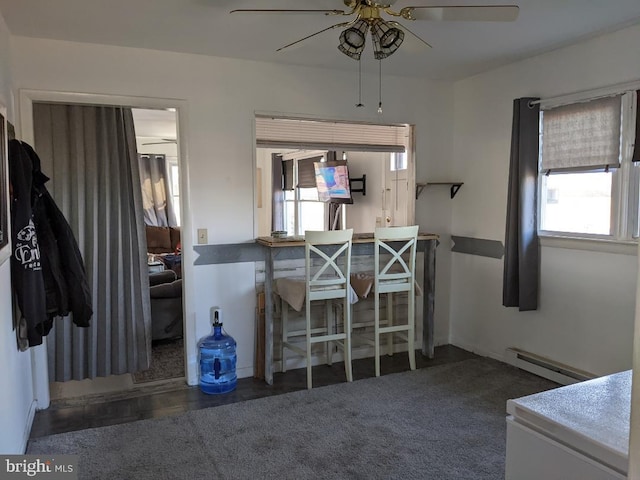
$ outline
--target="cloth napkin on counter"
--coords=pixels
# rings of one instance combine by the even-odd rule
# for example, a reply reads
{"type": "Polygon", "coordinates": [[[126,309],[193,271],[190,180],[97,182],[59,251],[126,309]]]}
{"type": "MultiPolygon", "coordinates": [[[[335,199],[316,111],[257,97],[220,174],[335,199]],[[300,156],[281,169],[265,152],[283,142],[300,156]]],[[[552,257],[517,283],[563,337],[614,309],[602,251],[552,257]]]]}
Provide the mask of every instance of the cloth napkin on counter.
{"type": "MultiPolygon", "coordinates": [[[[293,309],[299,312],[303,309],[306,295],[306,284],[304,278],[296,277],[283,277],[275,280],[274,288],[274,292],[287,302],[293,309]]],[[[358,301],[358,297],[352,285],[349,295],[349,300],[352,305],[358,301]]]]}

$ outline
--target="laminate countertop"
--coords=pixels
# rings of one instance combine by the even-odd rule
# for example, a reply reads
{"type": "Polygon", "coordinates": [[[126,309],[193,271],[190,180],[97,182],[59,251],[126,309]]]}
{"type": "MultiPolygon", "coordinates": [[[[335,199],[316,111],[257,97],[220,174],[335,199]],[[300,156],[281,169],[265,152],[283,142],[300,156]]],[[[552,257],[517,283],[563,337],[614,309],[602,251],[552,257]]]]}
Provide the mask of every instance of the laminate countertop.
{"type": "Polygon", "coordinates": [[[507,401],[507,411],[517,422],[530,427],[548,437],[606,465],[620,472],[626,472],[628,465],[632,370],[622,372],[516,399],[507,401]]]}

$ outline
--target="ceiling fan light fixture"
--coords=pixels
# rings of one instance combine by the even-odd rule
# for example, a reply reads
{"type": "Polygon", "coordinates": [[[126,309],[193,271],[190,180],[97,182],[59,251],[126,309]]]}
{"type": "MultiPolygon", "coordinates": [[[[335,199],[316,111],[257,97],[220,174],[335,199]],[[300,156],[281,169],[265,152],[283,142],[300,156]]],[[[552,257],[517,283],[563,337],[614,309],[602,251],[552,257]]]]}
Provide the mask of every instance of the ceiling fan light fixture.
{"type": "Polygon", "coordinates": [[[344,54],[354,59],[359,60],[366,44],[366,36],[369,26],[366,20],[360,19],[351,26],[342,32],[339,39],[340,41],[338,48],[344,54]]]}
{"type": "Polygon", "coordinates": [[[399,28],[390,26],[388,23],[381,19],[376,19],[371,22],[370,30],[373,41],[374,57],[379,60],[386,58],[394,53],[401,45],[404,39],[404,31],[399,28]]]}

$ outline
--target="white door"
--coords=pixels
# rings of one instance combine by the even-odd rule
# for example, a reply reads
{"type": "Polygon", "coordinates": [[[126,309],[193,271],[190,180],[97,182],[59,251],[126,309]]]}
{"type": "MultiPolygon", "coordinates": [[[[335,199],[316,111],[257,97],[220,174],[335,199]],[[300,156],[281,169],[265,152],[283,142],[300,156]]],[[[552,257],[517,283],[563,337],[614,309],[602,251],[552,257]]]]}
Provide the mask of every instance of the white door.
{"type": "Polygon", "coordinates": [[[385,171],[385,183],[383,199],[383,226],[404,226],[408,225],[408,206],[411,198],[409,196],[409,181],[406,154],[390,154],[390,160],[386,162],[385,171]]]}

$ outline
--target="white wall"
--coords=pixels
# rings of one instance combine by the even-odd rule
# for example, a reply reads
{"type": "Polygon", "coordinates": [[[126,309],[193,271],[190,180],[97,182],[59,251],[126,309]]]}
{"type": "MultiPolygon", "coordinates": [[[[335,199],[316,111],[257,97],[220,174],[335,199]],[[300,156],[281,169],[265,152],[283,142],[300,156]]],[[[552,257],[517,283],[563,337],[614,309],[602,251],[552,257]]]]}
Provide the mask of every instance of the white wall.
{"type": "MultiPolygon", "coordinates": [[[[502,277],[503,261],[462,254],[453,254],[451,288],[451,343],[501,359],[505,348],[515,346],[600,375],[631,368],[635,288],[637,268],[635,258],[627,255],[541,247],[541,286],[539,311],[520,313],[515,309],[502,307],[502,277]]],[[[640,44],[640,25],[629,28],[488,72],[456,83],[454,87],[454,122],[453,175],[465,183],[453,201],[452,233],[459,235],[504,241],[512,111],[512,99],[527,96],[550,97],[640,79],[640,62],[628,55],[632,46],[640,44]]]]}
{"type": "MultiPolygon", "coordinates": [[[[353,83],[357,73],[355,63],[353,72],[338,72],[156,51],[13,37],[15,51],[13,69],[15,88],[185,99],[188,106],[187,166],[191,211],[192,229],[209,228],[209,243],[217,244],[253,241],[254,235],[254,155],[253,124],[256,111],[350,120],[416,124],[417,178],[428,175],[448,176],[451,150],[452,87],[446,84],[396,77],[384,78],[385,114],[378,117],[372,100],[368,109],[355,109],[353,89],[343,87],[353,83]]],[[[187,347],[189,363],[196,364],[195,340],[209,332],[209,307],[221,306],[225,313],[225,329],[238,340],[238,370],[241,375],[250,375],[253,364],[253,332],[255,309],[254,265],[203,266],[185,270],[187,347]]],[[[449,235],[451,208],[449,199],[435,197],[417,206],[422,230],[449,235]]],[[[446,343],[448,334],[448,278],[439,278],[436,302],[436,343],[446,343]]],[[[376,82],[370,82],[371,89],[364,92],[364,98],[377,99],[376,82]]],[[[438,260],[445,259],[442,271],[446,271],[448,252],[439,252],[438,260]]],[[[185,253],[185,262],[194,257],[185,253]]]]}
{"type": "MultiPolygon", "coordinates": [[[[390,154],[379,152],[348,152],[349,174],[351,178],[359,178],[366,174],[366,195],[355,191],[352,195],[355,203],[346,206],[346,218],[347,228],[353,228],[355,233],[364,232],[374,232],[376,225],[376,217],[382,217],[382,198],[384,186],[384,173],[389,161],[390,154]]],[[[353,182],[352,188],[360,188],[361,182],[353,182]]]]}
{"type": "MultiPolygon", "coordinates": [[[[31,352],[18,352],[15,332],[12,328],[10,273],[10,261],[6,260],[0,267],[0,393],[0,437],[0,453],[7,454],[23,453],[25,448],[35,410],[35,402],[32,384],[31,352]]],[[[10,37],[4,19],[0,15],[0,102],[7,108],[8,120],[15,124],[13,111],[12,78],[10,67],[10,37]]],[[[2,195],[6,194],[2,187],[2,195]]]]}

